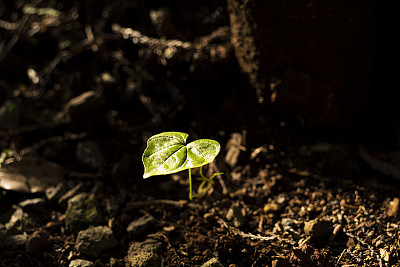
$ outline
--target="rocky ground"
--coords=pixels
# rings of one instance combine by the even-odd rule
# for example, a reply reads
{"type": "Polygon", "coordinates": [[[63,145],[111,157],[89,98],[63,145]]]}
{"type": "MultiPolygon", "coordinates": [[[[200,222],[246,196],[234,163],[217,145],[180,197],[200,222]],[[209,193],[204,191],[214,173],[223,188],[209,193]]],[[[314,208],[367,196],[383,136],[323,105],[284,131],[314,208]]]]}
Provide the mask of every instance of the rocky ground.
{"type": "Polygon", "coordinates": [[[256,94],[239,68],[230,43],[227,13],[224,1],[199,1],[194,6],[178,0],[167,3],[139,1],[96,2],[95,6],[80,1],[64,4],[53,1],[35,1],[29,6],[22,1],[5,1],[0,10],[0,238],[0,266],[306,266],[400,266],[399,171],[399,133],[394,125],[384,139],[367,135],[317,134],[281,118],[258,106],[256,94]],[[222,149],[214,162],[205,167],[206,175],[221,172],[206,195],[189,201],[187,172],[143,179],[142,155],[149,137],[164,131],[180,131],[188,133],[192,139],[211,138],[220,142],[222,149]]]}

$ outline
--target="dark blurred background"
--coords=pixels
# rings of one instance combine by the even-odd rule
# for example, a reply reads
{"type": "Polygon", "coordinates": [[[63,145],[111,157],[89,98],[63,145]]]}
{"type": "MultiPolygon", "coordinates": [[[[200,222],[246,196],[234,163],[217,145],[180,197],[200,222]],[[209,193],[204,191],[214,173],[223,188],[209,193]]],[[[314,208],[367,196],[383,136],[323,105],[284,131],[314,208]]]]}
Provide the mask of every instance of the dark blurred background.
{"type": "MultiPolygon", "coordinates": [[[[322,3],[318,1],[282,2],[205,0],[192,2],[176,0],[172,1],[46,1],[2,1],[0,6],[0,100],[2,107],[19,107],[18,115],[9,121],[2,117],[0,128],[5,131],[28,126],[34,128],[52,122],[51,128],[63,127],[72,131],[89,130],[95,132],[115,131],[119,134],[143,136],[138,132],[154,133],[172,129],[196,133],[207,136],[223,134],[246,129],[258,136],[272,128],[282,131],[282,126],[300,134],[380,141],[387,140],[393,143],[398,133],[399,32],[395,25],[398,4],[394,1],[379,2],[369,1],[322,3]],[[104,105],[89,108],[88,119],[83,114],[75,115],[65,108],[70,100],[87,91],[94,91],[100,95],[104,105]],[[73,119],[67,125],[60,123],[68,117],[73,119]]],[[[1,146],[9,146],[8,137],[1,146]]]]}

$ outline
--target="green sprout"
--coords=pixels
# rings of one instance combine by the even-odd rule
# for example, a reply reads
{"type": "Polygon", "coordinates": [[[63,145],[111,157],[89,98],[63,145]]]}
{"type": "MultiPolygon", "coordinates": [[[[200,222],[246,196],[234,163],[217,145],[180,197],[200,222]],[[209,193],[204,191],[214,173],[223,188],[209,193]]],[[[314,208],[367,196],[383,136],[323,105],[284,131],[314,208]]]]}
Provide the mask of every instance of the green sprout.
{"type": "Polygon", "coordinates": [[[201,178],[197,178],[202,181],[198,189],[198,195],[204,195],[211,187],[213,178],[223,173],[215,173],[210,178],[204,177],[202,170],[202,166],[212,162],[218,154],[220,150],[220,144],[216,141],[209,139],[198,139],[186,145],[186,140],[189,134],[178,132],[165,132],[153,136],[148,139],[146,148],[143,154],[142,159],[145,170],[143,177],[144,179],[152,176],[176,173],[187,169],[189,174],[189,197],[190,201],[194,196],[192,192],[192,184],[191,169],[194,168],[200,167],[199,171],[201,178]]]}

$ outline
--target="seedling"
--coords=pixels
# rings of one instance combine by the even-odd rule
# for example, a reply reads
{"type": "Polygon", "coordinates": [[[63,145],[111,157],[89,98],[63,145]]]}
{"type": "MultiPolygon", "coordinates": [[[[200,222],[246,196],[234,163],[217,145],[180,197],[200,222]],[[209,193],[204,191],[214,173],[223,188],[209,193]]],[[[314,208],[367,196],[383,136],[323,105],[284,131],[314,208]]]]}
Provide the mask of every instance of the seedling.
{"type": "Polygon", "coordinates": [[[198,189],[198,195],[204,195],[211,187],[213,178],[223,173],[214,173],[210,178],[204,177],[202,170],[202,166],[212,162],[218,154],[220,150],[220,144],[216,141],[209,139],[198,139],[186,145],[186,141],[188,134],[180,132],[165,132],[153,136],[148,139],[146,148],[143,154],[142,159],[145,170],[143,177],[145,179],[152,176],[176,173],[187,169],[189,174],[189,197],[190,201],[194,196],[192,192],[192,184],[191,169],[194,168],[200,167],[199,171],[201,178],[198,179],[202,181],[198,189]]]}

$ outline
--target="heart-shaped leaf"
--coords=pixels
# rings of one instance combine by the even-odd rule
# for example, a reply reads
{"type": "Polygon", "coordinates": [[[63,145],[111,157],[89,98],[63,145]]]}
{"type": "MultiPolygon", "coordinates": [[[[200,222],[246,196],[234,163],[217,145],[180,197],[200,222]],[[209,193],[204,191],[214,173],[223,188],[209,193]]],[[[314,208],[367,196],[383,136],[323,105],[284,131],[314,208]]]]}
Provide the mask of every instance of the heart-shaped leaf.
{"type": "Polygon", "coordinates": [[[208,139],[202,139],[186,144],[186,140],[189,134],[178,132],[164,132],[150,137],[147,142],[147,147],[144,152],[142,159],[145,168],[145,172],[142,178],[147,178],[156,175],[162,175],[174,173],[191,168],[200,167],[213,161],[220,151],[220,144],[216,141],[208,139]]]}

